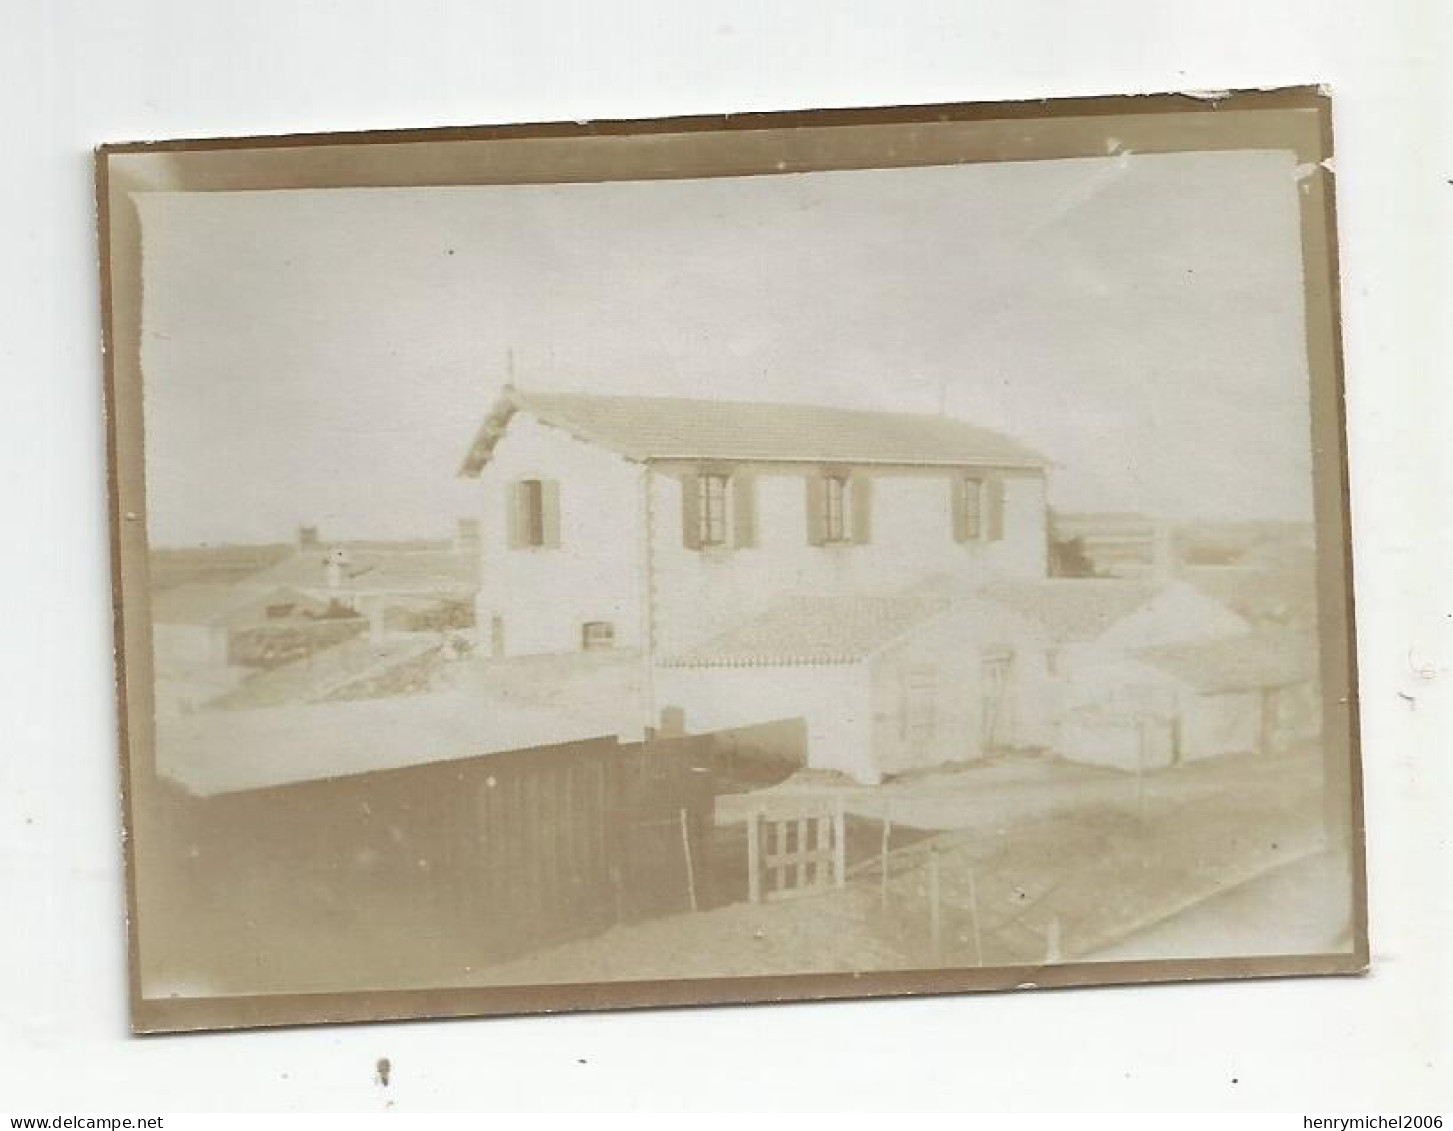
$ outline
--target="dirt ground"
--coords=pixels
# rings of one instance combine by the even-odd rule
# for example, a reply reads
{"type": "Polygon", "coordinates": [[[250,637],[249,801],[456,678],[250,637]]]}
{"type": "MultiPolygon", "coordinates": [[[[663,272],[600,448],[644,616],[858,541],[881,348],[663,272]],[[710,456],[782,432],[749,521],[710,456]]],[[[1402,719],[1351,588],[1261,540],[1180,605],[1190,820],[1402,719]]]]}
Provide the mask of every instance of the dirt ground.
{"type": "Polygon", "coordinates": [[[1115,947],[1141,936],[1140,957],[1218,957],[1228,954],[1301,953],[1311,938],[1331,947],[1345,916],[1346,875],[1324,855],[1319,758],[1308,752],[1278,759],[1233,759],[1150,774],[1140,788],[1122,774],[1060,764],[1010,765],[949,771],[875,790],[793,781],[755,795],[718,800],[728,829],[752,806],[787,811],[793,798],[843,797],[851,813],[869,813],[890,795],[893,816],[955,815],[956,826],[934,833],[902,825],[891,835],[887,884],[877,859],[881,823],[864,815],[850,822],[850,881],[841,890],[764,904],[737,903],[631,926],[470,973],[469,984],[493,985],[1027,964],[1116,957],[1115,947]],[[1152,929],[1186,915],[1190,926],[1159,942],[1152,929]],[[1298,892],[1299,916],[1285,915],[1281,900],[1289,886],[1298,892]],[[1286,869],[1296,880],[1269,883],[1286,869]]]}

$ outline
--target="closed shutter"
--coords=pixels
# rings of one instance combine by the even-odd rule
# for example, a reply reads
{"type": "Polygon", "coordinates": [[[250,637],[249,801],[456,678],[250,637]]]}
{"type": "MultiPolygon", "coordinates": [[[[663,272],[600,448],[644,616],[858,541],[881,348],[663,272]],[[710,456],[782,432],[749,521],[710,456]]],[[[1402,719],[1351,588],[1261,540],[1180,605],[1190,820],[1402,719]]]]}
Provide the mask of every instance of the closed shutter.
{"type": "Polygon", "coordinates": [[[525,485],[524,481],[513,481],[505,485],[505,512],[509,547],[513,549],[523,548],[527,543],[525,485]]]}
{"type": "Polygon", "coordinates": [[[826,542],[826,518],[825,514],[826,502],[825,480],[821,474],[810,474],[805,481],[807,540],[809,545],[822,547],[826,542]]]}
{"type": "Polygon", "coordinates": [[[561,544],[561,518],[559,482],[554,480],[542,480],[541,485],[541,517],[542,545],[551,548],[558,548],[561,544]]]}
{"type": "Polygon", "coordinates": [[[987,528],[987,537],[990,542],[1003,540],[1005,533],[1005,484],[1002,478],[995,476],[986,482],[987,506],[986,524],[987,528]]]}
{"type": "Polygon", "coordinates": [[[682,506],[682,541],[685,548],[696,551],[701,548],[700,531],[700,477],[695,471],[688,471],[681,476],[682,506]]]}
{"type": "Polygon", "coordinates": [[[851,528],[850,532],[852,541],[857,544],[869,544],[872,540],[872,498],[873,480],[867,473],[853,473],[850,482],[851,528]]]}
{"type": "Polygon", "coordinates": [[[978,485],[956,474],[948,480],[949,498],[953,536],[955,543],[966,543],[969,539],[969,533],[966,509],[966,492],[978,485]]]}
{"type": "Polygon", "coordinates": [[[733,537],[735,546],[743,549],[757,546],[756,489],[755,477],[749,469],[739,468],[731,476],[731,487],[733,511],[733,537]]]}

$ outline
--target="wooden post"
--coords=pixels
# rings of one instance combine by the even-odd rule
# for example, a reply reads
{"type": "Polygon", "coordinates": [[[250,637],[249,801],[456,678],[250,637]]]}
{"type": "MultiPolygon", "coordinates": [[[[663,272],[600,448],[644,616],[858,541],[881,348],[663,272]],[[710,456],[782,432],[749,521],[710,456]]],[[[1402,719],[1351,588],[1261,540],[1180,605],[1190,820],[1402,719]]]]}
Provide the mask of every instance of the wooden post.
{"type": "Polygon", "coordinates": [[[881,886],[880,900],[882,909],[887,911],[889,892],[889,862],[891,831],[892,826],[890,803],[885,802],[882,817],[882,830],[880,852],[881,886]]]}
{"type": "Polygon", "coordinates": [[[942,964],[942,932],[940,898],[940,873],[937,845],[929,845],[928,876],[930,921],[930,936],[932,960],[936,966],[942,964]]]}
{"type": "Polygon", "coordinates": [[[698,901],[689,831],[688,811],[684,808],[679,811],[680,828],[686,871],[688,892],[690,909],[694,912],[698,910],[698,901]]]}
{"type": "Polygon", "coordinates": [[[845,806],[841,795],[836,802],[833,818],[835,883],[838,888],[845,887],[847,866],[845,834],[845,806]]]}
{"type": "Polygon", "coordinates": [[[761,814],[759,810],[754,810],[749,814],[747,827],[748,877],[749,899],[751,903],[760,903],[762,898],[761,883],[760,839],[761,835],[761,814]]]}
{"type": "Polygon", "coordinates": [[[979,911],[974,871],[971,867],[967,872],[968,884],[969,908],[971,916],[975,961],[976,966],[982,967],[984,963],[979,911]]]}

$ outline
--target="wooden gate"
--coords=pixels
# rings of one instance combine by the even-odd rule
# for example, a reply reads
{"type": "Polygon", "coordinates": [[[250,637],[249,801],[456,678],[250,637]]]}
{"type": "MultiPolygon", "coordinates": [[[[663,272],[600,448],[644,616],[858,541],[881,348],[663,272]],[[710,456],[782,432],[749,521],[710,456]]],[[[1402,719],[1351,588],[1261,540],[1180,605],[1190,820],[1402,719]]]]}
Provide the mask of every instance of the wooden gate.
{"type": "Polygon", "coordinates": [[[753,811],[748,820],[748,890],[750,901],[775,900],[819,892],[830,887],[843,887],[846,879],[845,811],[839,798],[835,803],[810,803],[790,811],[753,811]]]}

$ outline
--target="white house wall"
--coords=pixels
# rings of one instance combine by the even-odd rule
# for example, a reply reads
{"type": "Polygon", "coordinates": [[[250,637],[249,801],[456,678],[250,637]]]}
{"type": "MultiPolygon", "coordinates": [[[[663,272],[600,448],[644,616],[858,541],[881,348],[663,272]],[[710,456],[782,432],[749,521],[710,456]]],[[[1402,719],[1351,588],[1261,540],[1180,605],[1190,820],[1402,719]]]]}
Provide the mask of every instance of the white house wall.
{"type": "Polygon", "coordinates": [[[480,478],[481,575],[476,607],[480,644],[490,648],[492,617],[502,618],[506,656],[581,651],[583,624],[596,620],[613,624],[617,648],[638,648],[642,641],[643,467],[520,413],[511,421],[480,478]],[[528,478],[559,483],[560,546],[511,548],[508,486],[528,478]]]}
{"type": "Polygon", "coordinates": [[[658,654],[669,655],[685,650],[757,614],[787,595],[885,594],[898,591],[932,575],[950,573],[969,578],[993,576],[1044,577],[1046,573],[1046,502],[1043,476],[1025,475],[1005,479],[1004,537],[1001,541],[955,542],[953,535],[947,470],[887,469],[873,472],[871,538],[868,544],[813,546],[807,540],[805,479],[821,470],[774,465],[755,469],[756,546],[693,550],[683,545],[681,481],[669,466],[652,470],[653,579],[658,654]]]}
{"type": "Polygon", "coordinates": [[[870,680],[865,664],[687,668],[659,667],[654,676],[657,703],[664,709],[676,706],[683,711],[686,732],[696,734],[731,729],[785,719],[802,718],[806,725],[809,768],[837,770],[861,782],[870,783],[879,780],[872,756],[870,680]]]}
{"type": "Polygon", "coordinates": [[[1261,691],[1240,691],[1218,694],[1186,694],[1181,699],[1181,758],[1186,761],[1194,761],[1229,754],[1246,754],[1259,752],[1262,740],[1262,721],[1263,697],[1261,691]]]}

